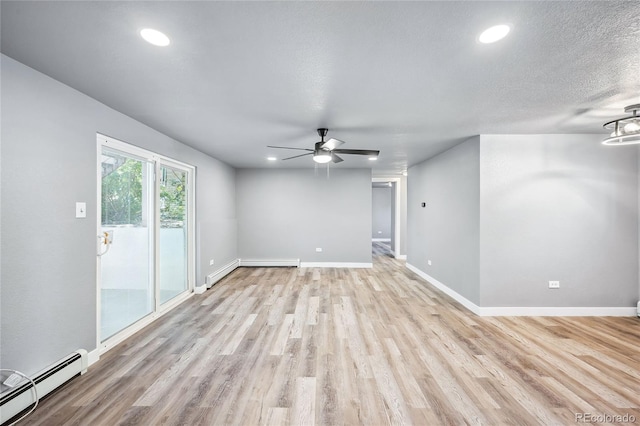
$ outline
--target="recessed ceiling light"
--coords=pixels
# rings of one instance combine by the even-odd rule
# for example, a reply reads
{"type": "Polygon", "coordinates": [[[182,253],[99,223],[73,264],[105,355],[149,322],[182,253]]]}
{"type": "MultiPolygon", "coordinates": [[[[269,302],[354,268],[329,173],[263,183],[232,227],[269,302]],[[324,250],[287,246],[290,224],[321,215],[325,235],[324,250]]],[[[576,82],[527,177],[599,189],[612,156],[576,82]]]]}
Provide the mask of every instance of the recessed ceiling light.
{"type": "Polygon", "coordinates": [[[269,156],[271,157],[267,157],[267,160],[270,161],[276,161],[277,159],[277,157],[269,156]]]}
{"type": "Polygon", "coordinates": [[[169,39],[164,33],[150,28],[145,28],[140,31],[140,35],[148,42],[151,44],[162,47],[167,46],[171,43],[169,39]]]}
{"type": "Polygon", "coordinates": [[[377,156],[375,157],[369,157],[368,159],[371,161],[375,161],[379,158],[377,156]]]}
{"type": "Polygon", "coordinates": [[[505,24],[501,24],[489,28],[482,32],[477,40],[481,43],[488,44],[496,42],[502,39],[507,36],[510,31],[510,26],[505,24]]]}

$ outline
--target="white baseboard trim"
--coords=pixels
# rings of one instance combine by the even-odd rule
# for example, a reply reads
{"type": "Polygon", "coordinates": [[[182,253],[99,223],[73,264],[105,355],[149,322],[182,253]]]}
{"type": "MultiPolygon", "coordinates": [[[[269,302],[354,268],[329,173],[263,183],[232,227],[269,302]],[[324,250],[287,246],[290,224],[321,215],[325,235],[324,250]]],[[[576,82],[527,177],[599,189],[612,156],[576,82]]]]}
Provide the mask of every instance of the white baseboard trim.
{"type": "Polygon", "coordinates": [[[300,263],[300,259],[239,259],[239,266],[246,267],[299,267],[300,263]]]}
{"type": "Polygon", "coordinates": [[[406,255],[404,255],[396,254],[396,252],[392,250],[390,250],[391,253],[395,259],[402,260],[406,260],[406,255]]]}
{"type": "MultiPolygon", "coordinates": [[[[216,271],[206,276],[205,283],[207,289],[210,288],[217,282],[236,269],[240,264],[240,259],[236,259],[225,265],[216,271]]],[[[198,287],[196,287],[196,294],[202,294],[198,292],[198,287]]]]}
{"type": "Polygon", "coordinates": [[[389,238],[372,238],[372,242],[391,242],[391,239],[389,238]]]}
{"type": "Polygon", "coordinates": [[[201,286],[197,286],[194,288],[194,292],[196,295],[203,294],[207,289],[207,288],[206,284],[201,286]]]}
{"type": "Polygon", "coordinates": [[[573,316],[637,316],[637,308],[633,307],[481,307],[475,304],[434,278],[407,262],[406,267],[427,281],[432,285],[451,297],[474,313],[479,316],[562,316],[566,317],[573,316]]]}
{"type": "Polygon", "coordinates": [[[100,349],[97,348],[88,353],[88,365],[89,367],[99,361],[100,357],[100,349]]]}
{"type": "Polygon", "coordinates": [[[343,262],[301,262],[299,267],[306,268],[372,268],[374,264],[370,263],[365,263],[343,262]]]}
{"type": "Polygon", "coordinates": [[[480,316],[560,316],[564,317],[579,316],[592,316],[596,317],[603,316],[612,316],[619,317],[636,316],[636,308],[632,307],[480,307],[480,316]]]}
{"type": "Polygon", "coordinates": [[[477,315],[481,315],[479,306],[478,306],[455,291],[451,289],[444,284],[422,271],[416,267],[406,262],[406,267],[410,270],[415,273],[422,278],[435,287],[451,297],[458,302],[477,315]]]}

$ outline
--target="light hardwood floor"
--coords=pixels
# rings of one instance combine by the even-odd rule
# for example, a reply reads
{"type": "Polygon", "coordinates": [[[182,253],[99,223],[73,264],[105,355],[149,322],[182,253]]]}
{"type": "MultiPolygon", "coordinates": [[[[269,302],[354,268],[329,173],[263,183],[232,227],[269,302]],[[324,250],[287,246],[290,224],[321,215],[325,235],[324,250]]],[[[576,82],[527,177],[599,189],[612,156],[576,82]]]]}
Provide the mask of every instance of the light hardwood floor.
{"type": "Polygon", "coordinates": [[[376,245],[373,269],[240,268],[202,295],[194,297],[107,354],[85,374],[44,400],[25,424],[50,425],[196,425],[205,424],[268,425],[406,424],[427,425],[450,424],[524,425],[576,424],[576,414],[635,416],[635,424],[640,424],[640,319],[632,318],[477,317],[406,269],[404,264],[387,256],[381,244],[376,245]]]}

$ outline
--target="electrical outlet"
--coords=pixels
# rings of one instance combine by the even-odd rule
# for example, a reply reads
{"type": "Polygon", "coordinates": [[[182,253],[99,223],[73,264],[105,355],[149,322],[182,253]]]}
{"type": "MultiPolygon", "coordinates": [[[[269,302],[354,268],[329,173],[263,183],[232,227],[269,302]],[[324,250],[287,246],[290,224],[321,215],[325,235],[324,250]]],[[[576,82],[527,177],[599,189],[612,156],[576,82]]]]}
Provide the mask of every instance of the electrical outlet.
{"type": "Polygon", "coordinates": [[[430,267],[432,265],[432,261],[430,260],[427,261],[427,262],[430,267]]]}
{"type": "Polygon", "coordinates": [[[3,383],[5,385],[12,388],[18,385],[24,379],[20,375],[16,373],[12,373],[3,383]]]}
{"type": "Polygon", "coordinates": [[[209,265],[212,266],[214,265],[214,259],[210,259],[209,265]]]}
{"type": "Polygon", "coordinates": [[[318,252],[318,253],[323,251],[323,249],[321,248],[316,248],[315,251],[318,252]]]}
{"type": "Polygon", "coordinates": [[[552,289],[556,289],[560,288],[560,282],[558,281],[549,281],[549,288],[552,289]]]}

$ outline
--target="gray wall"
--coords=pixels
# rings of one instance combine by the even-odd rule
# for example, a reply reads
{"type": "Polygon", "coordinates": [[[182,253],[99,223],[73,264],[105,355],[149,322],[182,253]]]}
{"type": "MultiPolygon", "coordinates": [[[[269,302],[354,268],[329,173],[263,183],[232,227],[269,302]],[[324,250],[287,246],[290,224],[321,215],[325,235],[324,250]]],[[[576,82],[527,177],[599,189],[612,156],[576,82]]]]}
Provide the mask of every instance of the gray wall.
{"type": "Polygon", "coordinates": [[[409,230],[408,261],[481,307],[619,307],[634,306],[639,294],[640,196],[640,161],[637,147],[606,147],[601,144],[602,135],[482,135],[413,167],[409,174],[409,230]],[[548,280],[560,280],[560,289],[548,289],[548,280]],[[419,207],[421,201],[427,202],[426,210],[419,207]],[[432,259],[432,266],[427,265],[426,259],[432,259]]]}
{"type": "Polygon", "coordinates": [[[410,169],[408,179],[408,225],[407,262],[448,286],[474,303],[478,304],[480,300],[479,285],[479,198],[480,191],[479,174],[479,137],[475,137],[410,169]],[[421,207],[422,202],[426,202],[426,208],[421,207]],[[428,260],[432,260],[432,265],[428,266],[428,260]]]}
{"type": "Polygon", "coordinates": [[[197,213],[201,260],[207,266],[198,270],[198,280],[203,283],[210,256],[222,262],[236,259],[235,172],[233,168],[177,142],[34,70],[3,55],[1,61],[2,176],[0,317],[1,321],[0,359],[3,368],[14,368],[31,375],[80,347],[90,351],[96,348],[96,216],[97,156],[96,131],[197,166],[197,213]],[[87,201],[87,219],[75,219],[75,201],[87,201]]]}
{"type": "Polygon", "coordinates": [[[372,238],[391,239],[392,219],[392,187],[372,187],[372,227],[371,234],[372,238]]]}
{"type": "Polygon", "coordinates": [[[237,241],[236,187],[235,169],[228,166],[210,157],[202,155],[197,172],[197,226],[196,233],[199,250],[198,284],[204,284],[206,275],[210,274],[238,258],[237,241]],[[209,265],[210,259],[214,259],[214,266],[209,265]]]}
{"type": "Polygon", "coordinates": [[[316,172],[312,169],[238,169],[237,176],[238,249],[241,259],[300,259],[305,262],[348,262],[371,263],[371,169],[332,169],[328,179],[323,169],[316,172]],[[323,253],[316,253],[315,248],[323,248],[323,253]]]}
{"type": "Polygon", "coordinates": [[[601,144],[602,135],[482,135],[480,149],[481,211],[480,279],[481,285],[481,306],[632,306],[637,298],[638,280],[638,164],[634,147],[608,147],[601,144]],[[548,289],[548,280],[560,280],[560,289],[548,289]]]}

